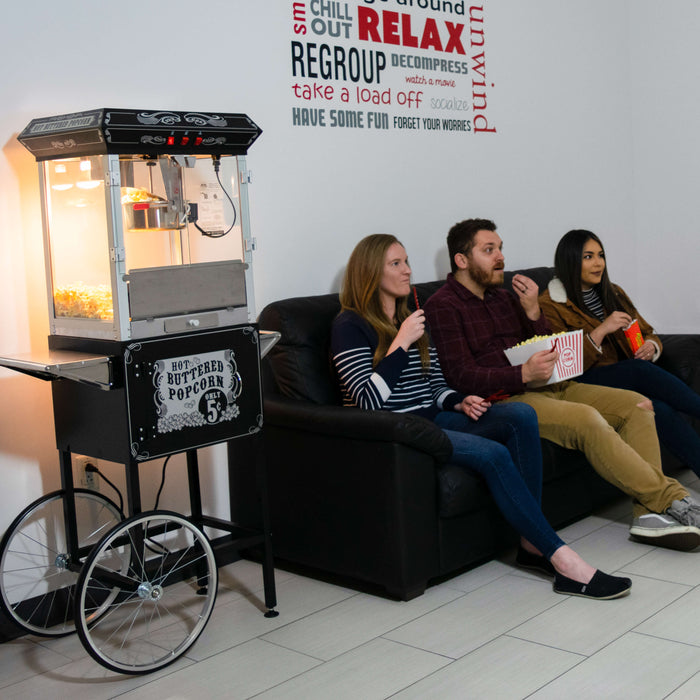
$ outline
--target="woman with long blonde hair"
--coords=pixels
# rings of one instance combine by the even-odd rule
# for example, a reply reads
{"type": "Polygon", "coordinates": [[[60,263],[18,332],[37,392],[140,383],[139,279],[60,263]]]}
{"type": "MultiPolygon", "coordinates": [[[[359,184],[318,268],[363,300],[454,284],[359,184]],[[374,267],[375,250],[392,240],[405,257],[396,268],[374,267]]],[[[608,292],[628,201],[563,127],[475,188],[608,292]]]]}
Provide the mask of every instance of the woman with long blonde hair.
{"type": "Polygon", "coordinates": [[[515,563],[554,575],[554,592],[599,599],[617,598],[630,592],[631,579],[607,575],[589,565],[557,536],[541,512],[541,449],[535,411],[525,404],[513,403],[492,405],[479,396],[463,396],[446,385],[435,350],[430,346],[423,310],[409,311],[406,300],[410,292],[410,269],[405,249],[393,235],[375,234],[360,241],[349,258],[341,294],[341,312],[334,321],[331,342],[331,354],[340,382],[345,405],[415,414],[430,420],[443,429],[453,446],[452,463],[471,469],[483,477],[503,515],[522,536],[515,563]]]}

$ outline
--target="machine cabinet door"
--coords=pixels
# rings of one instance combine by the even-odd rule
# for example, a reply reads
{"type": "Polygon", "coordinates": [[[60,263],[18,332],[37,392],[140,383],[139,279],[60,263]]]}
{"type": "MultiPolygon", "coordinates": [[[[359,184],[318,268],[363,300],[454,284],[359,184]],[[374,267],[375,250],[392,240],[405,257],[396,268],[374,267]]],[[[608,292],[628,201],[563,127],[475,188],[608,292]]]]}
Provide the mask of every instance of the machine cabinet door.
{"type": "Polygon", "coordinates": [[[134,460],[143,461],[167,454],[208,445],[257,432],[262,427],[262,401],[261,396],[258,329],[253,324],[132,343],[124,349],[124,370],[127,398],[131,453],[134,460]]]}

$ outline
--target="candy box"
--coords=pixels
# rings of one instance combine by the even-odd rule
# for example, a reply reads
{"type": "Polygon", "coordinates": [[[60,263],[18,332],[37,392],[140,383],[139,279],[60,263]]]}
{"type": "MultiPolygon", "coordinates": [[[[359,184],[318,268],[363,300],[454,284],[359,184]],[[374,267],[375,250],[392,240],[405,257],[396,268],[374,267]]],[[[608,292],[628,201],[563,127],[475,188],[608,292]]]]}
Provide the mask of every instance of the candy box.
{"type": "Polygon", "coordinates": [[[544,350],[551,350],[556,344],[556,349],[560,354],[549,381],[530,382],[527,386],[533,388],[551,384],[575,377],[583,373],[583,330],[577,330],[543,337],[537,336],[530,340],[503,351],[512,366],[524,364],[534,353],[544,350]]]}

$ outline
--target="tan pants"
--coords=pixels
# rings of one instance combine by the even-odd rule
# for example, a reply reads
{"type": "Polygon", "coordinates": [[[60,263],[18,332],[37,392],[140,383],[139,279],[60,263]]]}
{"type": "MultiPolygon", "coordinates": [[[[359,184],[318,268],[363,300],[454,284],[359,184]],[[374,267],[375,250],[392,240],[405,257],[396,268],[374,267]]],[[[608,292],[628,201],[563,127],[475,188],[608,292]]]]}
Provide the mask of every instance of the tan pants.
{"type": "Polygon", "coordinates": [[[515,395],[507,400],[527,403],[536,410],[541,436],[563,447],[582,451],[592,466],[600,476],[633,498],[633,512],[635,517],[650,512],[663,513],[674,500],[683,498],[689,494],[679,482],[666,476],[662,471],[659,444],[652,411],[636,406],[646,398],[636,392],[568,381],[515,395]]]}

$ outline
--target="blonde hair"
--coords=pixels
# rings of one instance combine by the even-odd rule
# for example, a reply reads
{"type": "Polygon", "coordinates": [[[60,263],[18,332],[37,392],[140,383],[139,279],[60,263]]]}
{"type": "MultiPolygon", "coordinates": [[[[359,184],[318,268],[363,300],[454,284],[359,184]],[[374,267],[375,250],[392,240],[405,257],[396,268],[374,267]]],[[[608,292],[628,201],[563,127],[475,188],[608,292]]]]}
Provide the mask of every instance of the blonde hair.
{"type": "MultiPolygon", "coordinates": [[[[366,320],[374,329],[378,336],[378,343],[373,360],[374,366],[385,357],[387,351],[398,331],[398,327],[410,314],[407,304],[407,298],[403,297],[396,300],[395,324],[393,319],[388,318],[381,304],[379,289],[384,271],[384,264],[387,251],[395,243],[402,245],[395,236],[387,234],[374,234],[364,238],[357,244],[348,261],[345,272],[340,298],[342,310],[353,311],[366,320]]],[[[428,335],[424,333],[414,344],[419,351],[423,367],[426,372],[430,364],[428,335]]]]}

